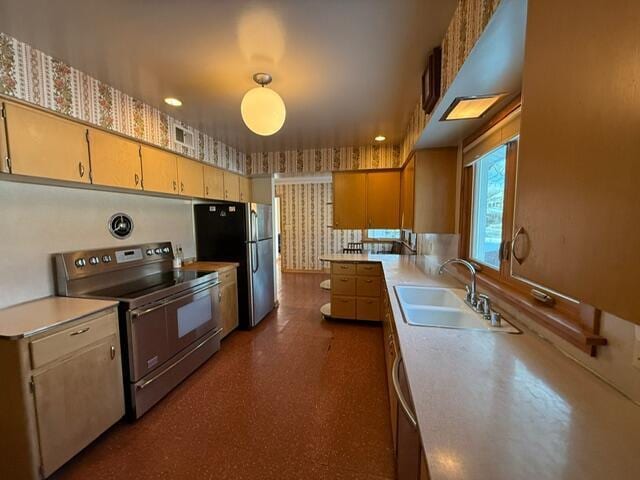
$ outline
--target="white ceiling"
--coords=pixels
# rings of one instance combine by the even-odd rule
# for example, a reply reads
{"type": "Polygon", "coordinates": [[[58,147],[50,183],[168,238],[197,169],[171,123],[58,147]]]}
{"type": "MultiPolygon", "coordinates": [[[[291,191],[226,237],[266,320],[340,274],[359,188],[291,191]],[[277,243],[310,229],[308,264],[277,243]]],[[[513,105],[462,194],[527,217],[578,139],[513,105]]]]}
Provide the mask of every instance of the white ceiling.
{"type": "Polygon", "coordinates": [[[457,0],[283,0],[279,1],[135,0],[0,0],[0,30],[108,83],[245,152],[370,144],[374,135],[385,134],[389,143],[399,143],[412,109],[419,96],[421,72],[428,52],[442,40],[457,0]],[[259,70],[273,74],[272,88],[281,94],[287,106],[287,120],[282,130],[272,137],[263,138],[251,133],[242,123],[239,106],[244,93],[253,86],[251,76],[259,70]],[[161,102],[166,96],[176,96],[184,102],[183,108],[174,109],[161,102]]]}

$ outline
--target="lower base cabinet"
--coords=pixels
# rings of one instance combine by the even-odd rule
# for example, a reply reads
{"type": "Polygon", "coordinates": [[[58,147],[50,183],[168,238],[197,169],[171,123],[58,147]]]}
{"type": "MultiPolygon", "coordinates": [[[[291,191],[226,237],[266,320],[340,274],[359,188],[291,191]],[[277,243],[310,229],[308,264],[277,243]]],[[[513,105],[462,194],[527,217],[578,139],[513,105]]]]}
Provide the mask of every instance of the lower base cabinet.
{"type": "Polygon", "coordinates": [[[23,479],[36,479],[48,477],[76,454],[124,416],[124,399],[117,313],[115,308],[77,320],[63,327],[27,338],[0,340],[0,376],[2,380],[2,389],[9,393],[0,395],[0,423],[2,427],[2,438],[0,442],[0,478],[23,479]]]}
{"type": "Polygon", "coordinates": [[[371,262],[332,262],[331,271],[331,318],[343,319],[377,321],[381,321],[381,293],[382,271],[379,263],[371,262]]]}
{"type": "Polygon", "coordinates": [[[237,273],[237,269],[234,268],[220,273],[219,276],[221,282],[219,291],[220,309],[222,320],[222,339],[238,327],[239,322],[238,313],[237,273]]]}
{"type": "Polygon", "coordinates": [[[415,419],[415,411],[409,388],[407,379],[398,344],[387,290],[383,287],[383,337],[385,344],[385,358],[387,370],[388,389],[390,404],[390,414],[394,446],[397,480],[429,480],[429,475],[425,455],[422,447],[420,435],[415,419]]]}

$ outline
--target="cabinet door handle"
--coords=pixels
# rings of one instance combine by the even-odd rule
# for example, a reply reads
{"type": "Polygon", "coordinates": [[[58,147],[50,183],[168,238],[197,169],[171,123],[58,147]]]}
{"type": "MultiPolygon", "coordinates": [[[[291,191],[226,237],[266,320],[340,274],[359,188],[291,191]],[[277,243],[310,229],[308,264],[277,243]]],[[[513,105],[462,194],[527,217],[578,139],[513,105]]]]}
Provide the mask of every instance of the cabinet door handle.
{"type": "Polygon", "coordinates": [[[115,357],[116,353],[116,347],[113,345],[111,345],[110,350],[110,357],[112,361],[115,357]]]}
{"type": "Polygon", "coordinates": [[[139,175],[136,173],[134,176],[135,185],[137,186],[139,183],[139,179],[140,181],[139,175]]]}
{"type": "Polygon", "coordinates": [[[180,186],[181,190],[179,191],[184,192],[184,185],[182,181],[180,184],[180,186]]]}
{"type": "Polygon", "coordinates": [[[205,188],[206,195],[209,195],[209,188],[207,185],[205,188]]]}
{"type": "Polygon", "coordinates": [[[173,190],[176,191],[177,189],[177,183],[175,180],[172,182],[173,186],[173,190]]]}
{"type": "Polygon", "coordinates": [[[90,327],[86,327],[86,328],[81,329],[71,333],[70,336],[74,336],[79,335],[85,333],[90,330],[90,327]]]}
{"type": "Polygon", "coordinates": [[[401,357],[398,353],[395,358],[392,368],[392,381],[396,395],[401,407],[405,414],[407,418],[414,428],[417,428],[417,421],[415,417],[401,391],[399,381],[399,368],[401,357]]]}
{"type": "Polygon", "coordinates": [[[85,168],[82,162],[79,162],[78,167],[80,177],[82,178],[84,177],[85,169],[85,168]]]}
{"type": "Polygon", "coordinates": [[[219,291],[218,296],[219,303],[223,302],[222,301],[222,291],[219,291]]]}
{"type": "Polygon", "coordinates": [[[526,257],[518,257],[516,253],[516,249],[517,241],[521,234],[525,233],[524,227],[520,226],[517,230],[512,241],[511,246],[511,253],[512,257],[516,260],[517,263],[521,265],[524,261],[526,257]]]}

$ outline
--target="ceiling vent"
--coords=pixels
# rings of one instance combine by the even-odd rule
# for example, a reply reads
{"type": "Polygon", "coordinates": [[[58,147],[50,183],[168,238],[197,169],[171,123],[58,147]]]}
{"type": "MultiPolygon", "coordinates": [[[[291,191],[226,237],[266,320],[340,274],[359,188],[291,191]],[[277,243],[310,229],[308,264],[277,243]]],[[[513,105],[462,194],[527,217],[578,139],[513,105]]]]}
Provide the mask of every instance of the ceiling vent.
{"type": "Polygon", "coordinates": [[[193,133],[189,130],[183,127],[176,125],[175,128],[175,142],[178,146],[190,148],[190,149],[194,147],[194,137],[193,133]]]}

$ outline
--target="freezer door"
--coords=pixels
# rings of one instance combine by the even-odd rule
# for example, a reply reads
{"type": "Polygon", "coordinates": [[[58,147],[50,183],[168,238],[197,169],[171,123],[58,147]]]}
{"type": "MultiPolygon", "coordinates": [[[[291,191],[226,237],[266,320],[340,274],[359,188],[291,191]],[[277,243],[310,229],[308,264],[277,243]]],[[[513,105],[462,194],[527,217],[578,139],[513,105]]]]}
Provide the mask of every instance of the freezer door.
{"type": "Polygon", "coordinates": [[[267,239],[273,237],[272,228],[272,209],[271,205],[261,204],[253,204],[253,207],[256,212],[257,216],[257,235],[259,240],[267,239]]]}
{"type": "Polygon", "coordinates": [[[265,239],[257,242],[252,248],[255,252],[252,256],[252,261],[256,263],[251,268],[252,282],[252,307],[253,311],[252,326],[257,325],[274,307],[274,282],[273,243],[273,239],[265,239]]]}

